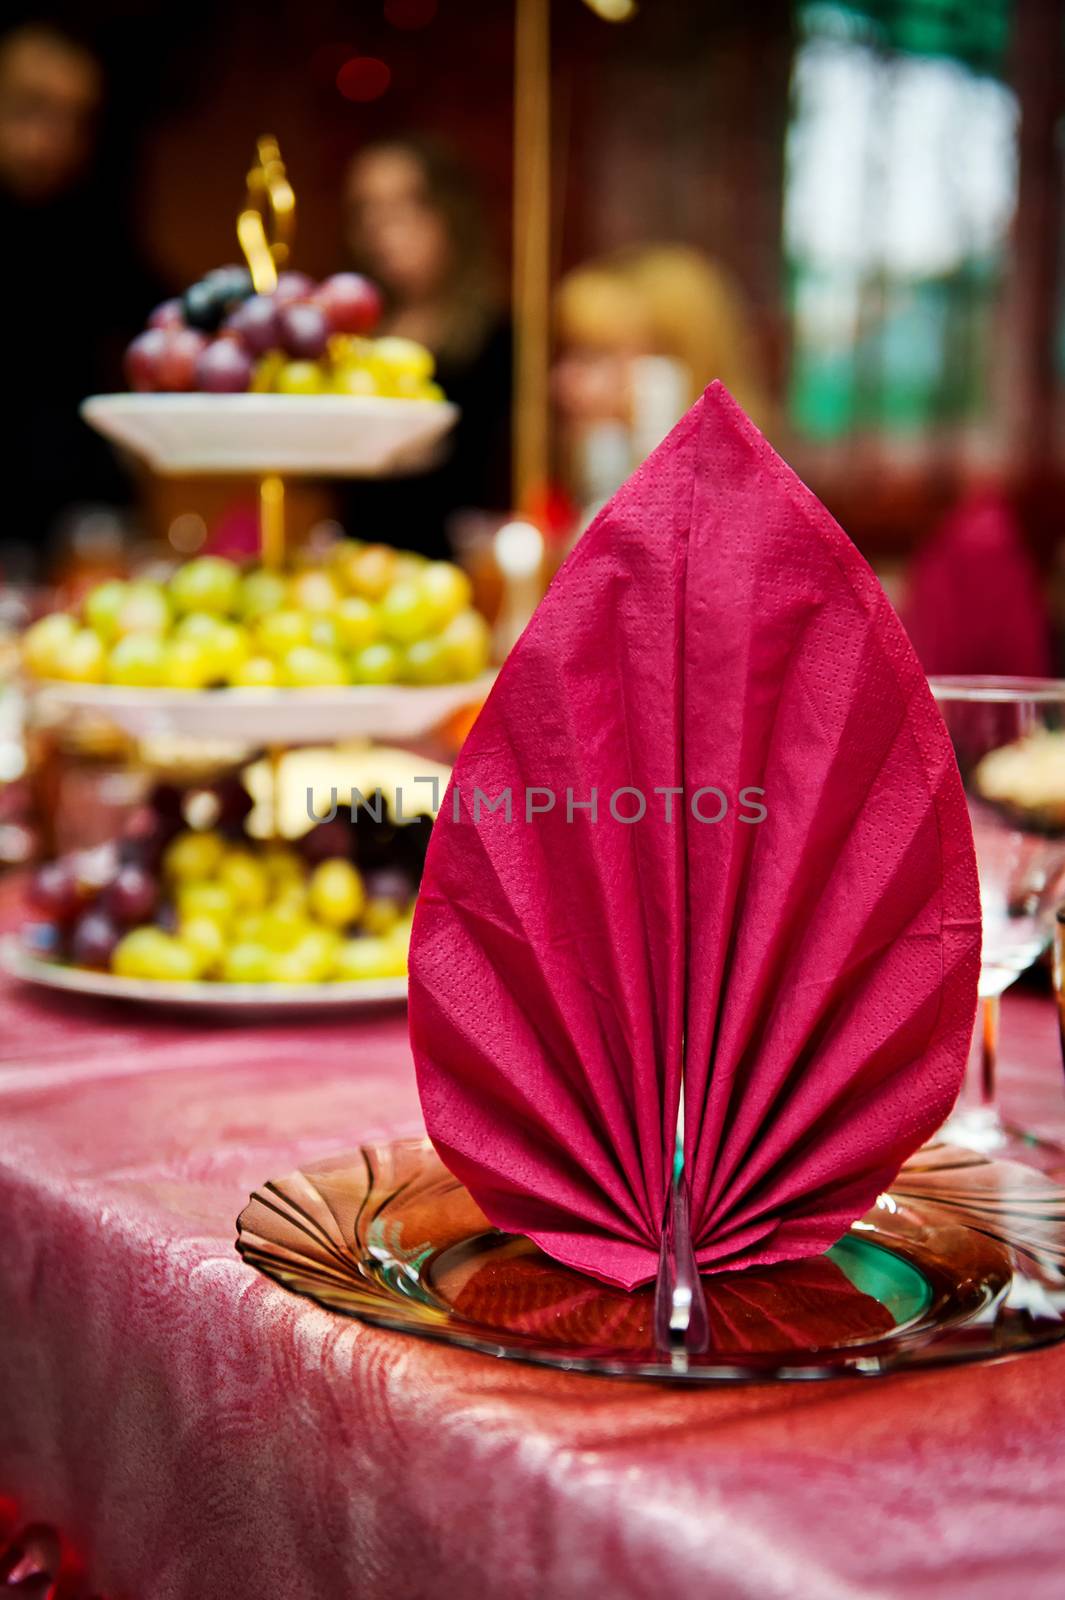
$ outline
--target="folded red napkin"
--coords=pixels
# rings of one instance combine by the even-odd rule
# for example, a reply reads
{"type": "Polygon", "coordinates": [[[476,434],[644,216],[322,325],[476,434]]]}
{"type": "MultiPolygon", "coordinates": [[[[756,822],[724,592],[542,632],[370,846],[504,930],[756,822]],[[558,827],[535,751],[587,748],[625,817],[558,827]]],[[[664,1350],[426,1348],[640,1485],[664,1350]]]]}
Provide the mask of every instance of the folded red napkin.
{"type": "Polygon", "coordinates": [[[858,551],[717,383],[599,515],[559,574],[508,661],[460,756],[428,850],[411,951],[410,1029],[426,1126],[440,1155],[498,1227],[528,1235],[557,1260],[629,1288],[655,1273],[683,1087],[684,1150],[698,1260],[707,1272],[813,1254],[832,1244],[946,1116],[960,1086],[975,1010],[980,937],[978,892],[969,821],[948,737],[902,627],[858,551]]]}

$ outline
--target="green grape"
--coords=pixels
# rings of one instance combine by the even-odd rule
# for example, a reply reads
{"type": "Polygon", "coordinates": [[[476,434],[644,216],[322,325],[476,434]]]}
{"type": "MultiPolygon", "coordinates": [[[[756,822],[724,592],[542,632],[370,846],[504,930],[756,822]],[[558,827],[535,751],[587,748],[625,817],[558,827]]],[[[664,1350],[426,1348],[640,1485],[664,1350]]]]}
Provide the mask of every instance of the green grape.
{"type": "Polygon", "coordinates": [[[431,630],[437,631],[472,604],[472,586],[466,573],[452,563],[444,561],[434,561],[426,564],[417,581],[421,592],[429,605],[431,614],[431,630]]]}
{"type": "Polygon", "coordinates": [[[209,643],[204,639],[174,637],[166,646],[164,670],[164,682],[171,688],[194,690],[202,689],[216,677],[214,655],[209,643]]]}
{"type": "Polygon", "coordinates": [[[239,983],[257,983],[269,981],[274,957],[265,945],[245,941],[232,945],[224,955],[221,974],[224,981],[239,983]]]}
{"type": "Polygon", "coordinates": [[[333,611],[340,597],[337,589],[330,575],[322,570],[308,569],[295,574],[290,584],[290,605],[306,612],[328,614],[333,611]]]}
{"type": "Polygon", "coordinates": [[[170,981],[190,981],[198,976],[198,961],[192,950],[164,931],[153,926],[145,926],[131,931],[118,942],[112,956],[112,970],[120,976],[170,981]]]}
{"type": "Polygon", "coordinates": [[[314,983],[325,981],[332,975],[341,943],[335,933],[322,928],[311,928],[289,949],[280,952],[273,957],[271,976],[275,982],[314,983]]]}
{"type": "Polygon", "coordinates": [[[401,949],[389,938],[371,936],[344,941],[339,948],[333,969],[334,977],[341,980],[372,980],[403,976],[406,971],[406,961],[401,949]]]}
{"type": "Polygon", "coordinates": [[[365,904],[365,891],[361,877],[351,862],[341,858],[331,858],[320,863],[311,874],[309,889],[309,905],[314,916],[330,927],[342,928],[356,922],[365,904]]]}
{"type": "Polygon", "coordinates": [[[250,850],[231,849],[226,851],[217,869],[217,881],[231,892],[237,910],[261,910],[268,900],[268,880],[264,867],[250,850]]]}
{"type": "Polygon", "coordinates": [[[64,648],[62,655],[62,677],[67,681],[82,683],[102,683],[106,677],[107,657],[104,643],[92,628],[78,630],[64,648]]]}
{"type": "MultiPolygon", "coordinates": [[[[231,923],[235,910],[234,896],[231,888],[213,879],[182,879],[178,884],[176,895],[177,910],[180,918],[198,921],[207,918],[214,921],[223,931],[231,923]]],[[[179,871],[189,864],[188,859],[191,853],[195,866],[195,852],[186,845],[178,858],[179,871]]],[[[219,836],[212,834],[186,835],[196,839],[208,838],[214,841],[219,836]]],[[[212,843],[208,851],[213,855],[215,847],[212,843]]],[[[168,866],[171,876],[175,876],[173,868],[168,866]]]]}
{"type": "Polygon", "coordinates": [[[423,594],[418,582],[404,580],[390,586],[380,603],[379,614],[382,630],[388,638],[399,644],[411,644],[431,631],[433,620],[433,607],[423,594]]]}
{"type": "Polygon", "coordinates": [[[273,843],[265,846],[261,851],[260,859],[272,888],[276,891],[292,884],[302,885],[306,876],[306,868],[302,859],[294,849],[281,843],[273,843]]]}
{"type": "Polygon", "coordinates": [[[111,579],[97,586],[88,594],[84,603],[84,613],[87,622],[106,644],[112,644],[119,636],[121,611],[127,597],[128,589],[126,583],[118,579],[111,579]]]}
{"type": "Polygon", "coordinates": [[[201,611],[221,616],[234,612],[240,591],[241,577],[239,569],[233,562],[217,556],[201,556],[179,567],[170,580],[169,589],[170,597],[175,610],[180,613],[201,611]]]}
{"type": "Polygon", "coordinates": [[[300,611],[286,607],[263,616],[256,625],[255,640],[260,652],[275,658],[283,656],[294,647],[307,644],[310,637],[310,619],[300,611]]]}
{"type": "Polygon", "coordinates": [[[398,650],[386,641],[368,645],[351,658],[352,681],[358,684],[384,685],[396,682],[401,672],[402,659],[398,650]]]}
{"type": "Polygon", "coordinates": [[[431,637],[417,640],[408,647],[404,654],[403,675],[404,680],[419,685],[443,684],[451,680],[453,673],[450,652],[440,637],[431,637]]]}
{"type": "Polygon", "coordinates": [[[163,684],[166,669],[167,646],[161,636],[155,633],[133,633],[120,638],[111,650],[107,665],[107,680],[113,684],[131,687],[154,687],[163,684]]]}
{"type": "Polygon", "coordinates": [[[263,569],[249,573],[242,578],[237,600],[237,612],[245,621],[253,622],[269,613],[285,608],[288,596],[288,587],[284,578],[276,572],[263,569]]]}
{"type": "Polygon", "coordinates": [[[235,686],[244,687],[272,687],[279,682],[279,673],[276,663],[267,655],[253,655],[246,658],[234,671],[232,681],[235,686]]]}
{"type": "Polygon", "coordinates": [[[118,636],[141,633],[165,634],[169,628],[171,621],[171,608],[165,592],[160,585],[144,580],[138,580],[128,584],[122,602],[117,611],[116,628],[118,636]]]}
{"type": "Polygon", "coordinates": [[[179,942],[191,951],[197,962],[197,976],[206,976],[220,966],[226,950],[225,936],[218,920],[209,916],[190,916],[179,920],[176,936],[179,942]]]}
{"type": "Polygon", "coordinates": [[[35,622],[25,633],[22,646],[23,660],[26,670],[39,678],[59,677],[63,653],[78,632],[78,624],[73,616],[64,612],[55,612],[47,615],[35,622]]]}
{"type": "Polygon", "coordinates": [[[294,395],[314,395],[323,392],[325,385],[325,374],[318,361],[304,360],[293,360],[285,363],[277,374],[274,384],[278,393],[294,395]]]}
{"type": "Polygon", "coordinates": [[[296,909],[282,904],[268,907],[258,919],[261,941],[274,954],[294,948],[306,934],[311,926],[304,915],[296,909]]]}
{"type": "Polygon", "coordinates": [[[164,855],[163,864],[166,876],[175,882],[186,886],[214,879],[222,862],[226,847],[222,836],[212,830],[195,831],[189,830],[178,835],[168,847],[164,855]]]}
{"type": "Polygon", "coordinates": [[[202,641],[212,639],[220,619],[208,612],[199,610],[190,612],[181,617],[174,628],[173,637],[177,639],[189,639],[202,641]]]}
{"type": "Polygon", "coordinates": [[[321,687],[346,685],[349,679],[342,660],[334,653],[307,645],[301,645],[289,650],[282,661],[284,680],[290,687],[321,687]]]}
{"type": "Polygon", "coordinates": [[[310,635],[312,645],[319,649],[335,654],[339,653],[343,643],[338,625],[332,616],[316,615],[311,618],[310,635]]]}
{"type": "Polygon", "coordinates": [[[393,381],[401,378],[426,382],[433,377],[435,366],[433,355],[426,347],[411,339],[395,336],[385,336],[373,341],[371,348],[371,359],[375,370],[383,372],[393,381]]]}
{"type": "Polygon", "coordinates": [[[371,644],[379,637],[380,626],[376,610],[368,600],[361,596],[353,595],[341,599],[332,616],[341,643],[348,651],[358,651],[371,644]]]}
{"type": "Polygon", "coordinates": [[[207,642],[215,663],[216,675],[224,681],[232,682],[250,654],[251,644],[248,632],[241,624],[219,620],[207,642]]]}
{"type": "Polygon", "coordinates": [[[486,620],[479,612],[468,610],[461,612],[448,623],[439,637],[449,656],[452,677],[464,681],[475,678],[485,671],[490,661],[491,649],[491,632],[486,620]]]}

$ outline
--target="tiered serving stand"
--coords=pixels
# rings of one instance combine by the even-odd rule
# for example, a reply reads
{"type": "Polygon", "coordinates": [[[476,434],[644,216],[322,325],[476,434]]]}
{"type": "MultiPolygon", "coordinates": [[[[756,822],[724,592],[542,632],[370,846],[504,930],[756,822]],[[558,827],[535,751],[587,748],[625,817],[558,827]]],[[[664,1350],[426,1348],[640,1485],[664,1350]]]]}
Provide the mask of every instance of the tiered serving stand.
{"type": "MultiPolygon", "coordinates": [[[[381,397],[124,393],[91,397],[81,407],[85,420],[114,444],[160,473],[259,477],[261,559],[266,566],[281,567],[285,556],[284,477],[387,477],[429,466],[459,414],[449,402],[381,397]]],[[[482,700],[493,679],[490,673],[476,680],[428,687],[396,685],[293,689],[261,688],[178,690],[51,682],[30,687],[36,711],[53,726],[88,720],[105,721],[135,740],[171,739],[267,750],[276,771],[285,748],[359,741],[416,742],[454,714],[482,700]]],[[[22,979],[60,990],[204,1011],[267,1015],[296,1009],[326,1011],[404,999],[406,979],[286,985],[133,980],[61,966],[8,941],[2,952],[5,966],[22,979]]],[[[248,181],[248,197],[236,228],[257,292],[271,292],[288,257],[295,202],[274,140],[262,139],[248,181]]]]}

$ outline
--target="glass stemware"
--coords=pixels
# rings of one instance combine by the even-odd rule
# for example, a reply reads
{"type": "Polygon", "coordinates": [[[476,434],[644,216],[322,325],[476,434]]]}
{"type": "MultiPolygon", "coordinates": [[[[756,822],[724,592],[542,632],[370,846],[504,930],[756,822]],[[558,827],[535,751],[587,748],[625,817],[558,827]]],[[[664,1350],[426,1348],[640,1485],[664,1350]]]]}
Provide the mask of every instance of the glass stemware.
{"type": "Polygon", "coordinates": [[[966,793],[973,830],[980,886],[983,933],[979,1009],[965,1087],[942,1136],[954,1143],[1051,1169],[1065,1161],[1065,1151],[1005,1122],[996,1090],[1000,996],[1045,951],[1053,935],[1056,911],[1065,895],[1065,681],[974,677],[932,678],[931,688],[950,733],[966,793]]]}

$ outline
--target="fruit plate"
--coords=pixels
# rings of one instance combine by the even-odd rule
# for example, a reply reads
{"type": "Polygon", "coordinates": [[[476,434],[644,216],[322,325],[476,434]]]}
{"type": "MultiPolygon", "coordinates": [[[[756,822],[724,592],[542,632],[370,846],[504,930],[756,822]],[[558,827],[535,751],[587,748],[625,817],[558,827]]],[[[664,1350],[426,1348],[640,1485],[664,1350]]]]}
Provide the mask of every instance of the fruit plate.
{"type": "Polygon", "coordinates": [[[898,1370],[993,1359],[1065,1339],[1065,1190],[1031,1169],[944,1146],[925,1147],[905,1165],[892,1187],[824,1256],[704,1277],[711,1336],[706,1353],[662,1352],[655,1347],[652,1286],[628,1293],[559,1265],[526,1239],[496,1231],[424,1139],[366,1145],[269,1183],[254,1193],[238,1221],[237,1249],[247,1262],[285,1286],[333,1310],[385,1327],[501,1357],[582,1372],[700,1384],[883,1376],[898,1370]]]}
{"type": "Polygon", "coordinates": [[[407,977],[309,984],[250,984],[207,982],[180,982],[116,977],[110,973],[62,965],[31,954],[14,935],[0,942],[0,966],[8,975],[29,984],[61,992],[249,1022],[275,1020],[286,1015],[308,1016],[382,1007],[406,1002],[407,977]]]}
{"type": "Polygon", "coordinates": [[[160,473],[269,474],[340,476],[382,476],[424,469],[434,461],[436,449],[457,419],[458,409],[448,402],[355,396],[220,395],[195,393],[137,394],[94,395],[82,403],[81,414],[89,424],[115,444],[128,449],[160,473]]]}
{"type": "Polygon", "coordinates": [[[352,738],[416,739],[429,733],[452,714],[483,702],[494,680],[493,672],[468,681],[428,687],[400,685],[286,689],[227,688],[202,690],[127,687],[45,681],[35,688],[37,709],[49,721],[88,716],[104,719],[134,738],[167,737],[228,740],[248,746],[307,745],[352,738]]]}

